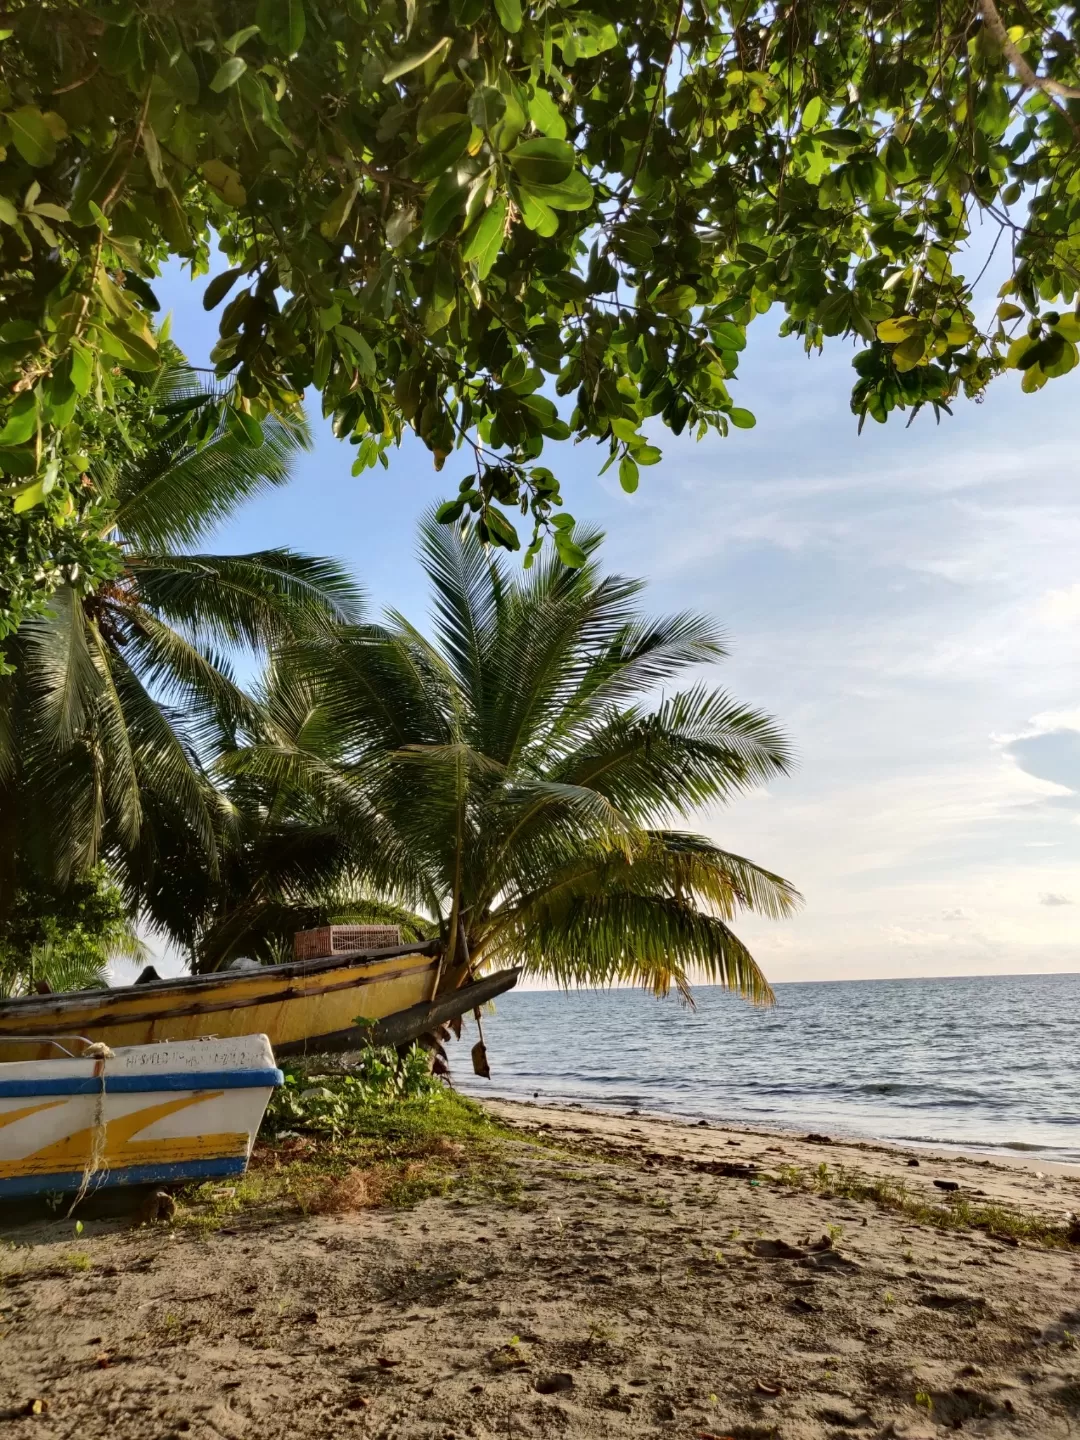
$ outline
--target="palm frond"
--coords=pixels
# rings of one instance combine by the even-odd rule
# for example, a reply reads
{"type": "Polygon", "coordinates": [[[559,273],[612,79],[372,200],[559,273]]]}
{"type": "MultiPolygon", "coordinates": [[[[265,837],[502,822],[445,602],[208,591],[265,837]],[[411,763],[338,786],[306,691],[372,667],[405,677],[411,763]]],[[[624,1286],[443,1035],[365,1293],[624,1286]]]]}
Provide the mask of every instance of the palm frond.
{"type": "Polygon", "coordinates": [[[72,586],[62,586],[51,599],[49,614],[29,619],[21,628],[24,656],[32,677],[30,694],[33,711],[32,725],[43,743],[61,753],[73,744],[100,692],[100,679],[88,646],[86,621],[80,597],[72,586]]]}
{"type": "Polygon", "coordinates": [[[248,645],[258,649],[270,648],[296,638],[329,633],[338,625],[355,623],[362,611],[362,596],[354,581],[336,562],[281,549],[226,556],[147,553],[133,557],[129,565],[143,605],[166,622],[183,627],[195,640],[221,645],[248,645]]]}
{"type": "MultiPolygon", "coordinates": [[[[301,412],[291,417],[270,416],[262,422],[263,444],[253,447],[222,422],[210,441],[194,445],[184,430],[116,468],[107,489],[114,502],[116,527],[127,543],[136,550],[156,551],[193,546],[235,511],[242,503],[267,489],[281,486],[289,482],[297,455],[311,446],[310,430],[301,412]]],[[[178,367],[166,376],[161,416],[167,429],[177,401],[182,402],[184,415],[195,416],[189,402],[201,396],[210,404],[220,398],[215,387],[205,387],[187,367],[178,367]]]]}

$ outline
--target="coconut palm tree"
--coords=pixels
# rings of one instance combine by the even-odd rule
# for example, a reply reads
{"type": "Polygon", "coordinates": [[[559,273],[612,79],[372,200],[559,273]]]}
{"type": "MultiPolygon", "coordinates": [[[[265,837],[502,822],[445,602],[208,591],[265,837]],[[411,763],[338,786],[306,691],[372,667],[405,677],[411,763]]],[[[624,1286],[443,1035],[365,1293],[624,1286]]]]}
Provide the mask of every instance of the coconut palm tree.
{"type": "Polygon", "coordinates": [[[336,722],[300,666],[277,659],[252,692],[257,709],[249,719],[249,745],[258,747],[261,767],[247,766],[250,749],[224,748],[215,774],[234,819],[218,868],[211,874],[194,853],[176,856],[164,872],[171,878],[154,901],[154,913],[175,942],[185,949],[196,972],[217,969],[239,956],[270,962],[291,958],[294,932],[326,924],[397,924],[405,940],[432,938],[436,928],[430,920],[385,897],[394,893],[399,868],[406,862],[397,840],[373,813],[362,788],[349,779],[349,727],[336,722]],[[284,757],[280,768],[270,762],[273,755],[284,757]]]}
{"type": "Polygon", "coordinates": [[[723,658],[725,647],[712,622],[692,614],[650,620],[637,609],[641,582],[602,574],[595,559],[599,536],[577,537],[591,557],[582,570],[567,569],[550,556],[519,576],[469,532],[427,519],[421,529],[421,557],[435,596],[431,638],[394,612],[385,621],[293,646],[276,661],[306,696],[304,724],[264,709],[261,730],[220,761],[232,780],[274,789],[282,812],[319,818],[340,836],[355,884],[435,918],[445,941],[441,988],[455,987],[484,968],[514,964],[560,985],[636,982],[662,995],[674,986],[687,998],[695,974],[767,1004],[772,991],[731,923],[741,909],[786,916],[799,898],[788,881],[676,824],[691,810],[718,803],[787,772],[789,749],[774,720],[700,681],[674,693],[645,698],[688,670],[723,658]]]}
{"type": "Polygon", "coordinates": [[[55,597],[51,615],[26,621],[9,649],[15,672],[0,679],[0,913],[15,891],[17,868],[64,882],[106,857],[133,905],[164,885],[161,862],[182,849],[211,872],[217,864],[221,838],[234,819],[227,801],[208,779],[203,756],[222,728],[251,720],[254,710],[221,652],[278,645],[356,616],[356,587],[335,564],[281,548],[240,555],[203,554],[197,547],[212,528],[250,496],[288,481],[294,458],[310,442],[304,419],[224,422],[218,394],[179,364],[155,379],[143,400],[155,420],[150,440],[93,476],[110,537],[118,542],[123,558],[120,574],[87,595],[74,577],[55,597]]]}

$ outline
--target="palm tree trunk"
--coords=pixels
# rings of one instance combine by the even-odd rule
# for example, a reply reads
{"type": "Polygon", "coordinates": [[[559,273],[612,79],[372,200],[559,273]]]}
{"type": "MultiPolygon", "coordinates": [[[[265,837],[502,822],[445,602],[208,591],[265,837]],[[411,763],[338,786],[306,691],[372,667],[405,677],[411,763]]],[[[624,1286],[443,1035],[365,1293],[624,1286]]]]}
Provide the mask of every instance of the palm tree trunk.
{"type": "Polygon", "coordinates": [[[455,943],[452,947],[448,945],[448,955],[449,963],[442,968],[436,987],[436,998],[459,988],[468,975],[471,966],[469,946],[463,922],[459,915],[457,921],[455,943]]]}
{"type": "Polygon", "coordinates": [[[0,933],[1,935],[14,907],[16,890],[16,851],[18,828],[16,786],[9,780],[0,780],[0,933]]]}

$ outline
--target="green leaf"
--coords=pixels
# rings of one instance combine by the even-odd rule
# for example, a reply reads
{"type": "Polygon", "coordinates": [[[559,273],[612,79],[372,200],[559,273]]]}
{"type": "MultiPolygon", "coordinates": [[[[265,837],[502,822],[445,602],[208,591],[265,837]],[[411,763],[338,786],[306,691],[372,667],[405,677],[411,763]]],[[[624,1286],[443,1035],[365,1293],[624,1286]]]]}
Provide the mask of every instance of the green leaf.
{"type": "Polygon", "coordinates": [[[261,31],[259,24],[253,24],[245,27],[237,31],[225,41],[224,47],[229,53],[234,54],[249,40],[261,31]]]}
{"type": "Polygon", "coordinates": [[[433,180],[442,175],[463,156],[469,145],[472,134],[472,123],[466,116],[440,131],[430,140],[420,147],[410,162],[410,173],[415,180],[422,183],[433,180]]]}
{"type": "Polygon", "coordinates": [[[94,369],[94,359],[92,353],[81,345],[73,344],[71,348],[71,381],[78,395],[86,395],[89,391],[92,381],[94,369]]]}
{"type": "Polygon", "coordinates": [[[520,0],[495,0],[495,10],[503,29],[512,34],[516,34],[522,28],[522,12],[520,0]]]}
{"type": "Polygon", "coordinates": [[[326,209],[319,223],[319,230],[325,239],[334,239],[350,214],[361,186],[361,181],[358,177],[344,187],[326,209]]]}
{"type": "Polygon", "coordinates": [[[724,320],[713,323],[710,327],[710,332],[714,341],[720,349],[732,351],[742,351],[746,345],[746,336],[745,327],[738,325],[731,321],[724,320]]]}
{"type": "Polygon", "coordinates": [[[21,448],[9,447],[0,447],[0,472],[11,475],[26,476],[35,474],[37,467],[35,451],[32,447],[21,448]]]}
{"type": "Polygon", "coordinates": [[[44,480],[40,480],[21,487],[16,491],[13,506],[14,513],[19,514],[35,507],[43,502],[47,493],[44,480]]]}
{"type": "Polygon", "coordinates": [[[266,39],[290,57],[298,53],[304,41],[306,30],[306,18],[302,0],[258,0],[256,16],[260,31],[266,39]]]}
{"type": "Polygon", "coordinates": [[[261,425],[251,414],[239,409],[230,407],[227,412],[227,423],[231,431],[241,443],[248,447],[256,448],[264,444],[264,434],[261,425]]]}
{"type": "Polygon", "coordinates": [[[465,502],[459,498],[441,503],[434,514],[437,523],[446,525],[454,523],[461,518],[465,507],[465,502]]]}
{"type": "Polygon", "coordinates": [[[463,260],[476,263],[478,276],[481,280],[486,279],[498,256],[502,245],[508,206],[506,196],[498,196],[475,224],[462,254],[463,260]]]}
{"type": "Polygon", "coordinates": [[[815,140],[837,149],[850,149],[862,144],[862,140],[858,132],[847,129],[830,129],[815,133],[815,140]]]}
{"type": "Polygon", "coordinates": [[[898,318],[890,319],[880,322],[875,329],[879,339],[886,343],[899,343],[904,341],[922,328],[922,324],[917,317],[903,316],[898,318]]]}
{"type": "Polygon", "coordinates": [[[636,491],[639,484],[639,473],[638,466],[630,456],[624,456],[621,460],[619,466],[619,478],[622,489],[629,494],[636,491]]]}
{"type": "Polygon", "coordinates": [[[554,211],[528,189],[522,188],[518,196],[524,223],[527,228],[536,232],[545,237],[553,236],[558,228],[558,219],[554,211]]]}
{"type": "Polygon", "coordinates": [[[38,168],[48,165],[56,158],[56,139],[42,111],[35,106],[25,105],[9,112],[4,116],[10,129],[11,139],[22,158],[31,166],[38,168]]]}
{"type": "Polygon", "coordinates": [[[824,109],[823,101],[820,95],[813,95],[807,102],[803,109],[802,118],[802,130],[808,130],[813,129],[819,121],[824,109]]]}
{"type": "Polygon", "coordinates": [[[469,114],[474,124],[486,131],[491,130],[503,117],[507,108],[507,100],[505,95],[495,87],[485,85],[475,91],[469,101],[469,114]]]}
{"type": "Polygon", "coordinates": [[[671,314],[677,314],[687,310],[697,303],[697,296],[694,287],[687,285],[679,285],[665,290],[652,301],[653,306],[662,313],[671,314]]]}
{"type": "Polygon", "coordinates": [[[247,193],[239,173],[225,162],[217,158],[211,158],[202,163],[201,170],[204,177],[211,187],[227,205],[237,208],[247,203],[247,193]]]}
{"type": "Polygon", "coordinates": [[[204,292],[202,304],[205,310],[210,311],[226,296],[239,277],[245,273],[244,267],[236,267],[225,271],[210,280],[204,292]]]}
{"type": "Polygon", "coordinates": [[[727,412],[730,422],[738,428],[743,429],[752,429],[756,424],[756,419],[752,412],[746,409],[737,407],[727,412]]]}
{"type": "Polygon", "coordinates": [[[564,181],[557,185],[541,185],[530,182],[525,188],[537,199],[549,207],[560,210],[573,211],[588,209],[593,203],[595,196],[592,186],[584,174],[575,170],[564,181]]]}
{"type": "Polygon", "coordinates": [[[363,374],[374,375],[377,367],[375,355],[369,344],[358,331],[348,325],[340,324],[334,327],[333,334],[343,340],[355,354],[358,368],[363,374]]]}
{"type": "Polygon", "coordinates": [[[588,558],[586,552],[572,540],[569,530],[565,528],[555,529],[554,540],[557,553],[560,560],[566,567],[573,569],[579,569],[586,565],[588,558]]]}
{"type": "Polygon", "coordinates": [[[544,137],[527,140],[518,144],[509,153],[509,159],[522,183],[526,185],[557,187],[567,180],[574,170],[576,157],[573,147],[566,141],[544,137]]]}
{"type": "Polygon", "coordinates": [[[7,413],[8,417],[0,432],[0,446],[15,446],[25,443],[36,433],[38,422],[38,410],[36,397],[32,391],[25,391],[15,399],[7,413]]]}
{"type": "Polygon", "coordinates": [[[426,201],[422,217],[423,237],[426,244],[439,239],[449,228],[455,217],[464,210],[468,193],[468,182],[456,169],[448,171],[441,176],[426,201]]]}
{"type": "Polygon", "coordinates": [[[210,81],[210,89],[217,93],[221,93],[233,86],[247,69],[247,63],[242,57],[234,56],[221,64],[210,81]]]}
{"type": "Polygon", "coordinates": [[[520,547],[520,541],[515,529],[500,510],[490,505],[483,510],[483,517],[492,539],[498,544],[511,551],[517,551],[520,547]]]}
{"type": "Polygon", "coordinates": [[[383,74],[383,83],[387,84],[416,69],[433,59],[451,46],[451,38],[447,35],[436,42],[425,51],[412,54],[393,63],[383,74]]]}
{"type": "Polygon", "coordinates": [[[528,104],[530,122],[544,135],[550,138],[561,140],[565,139],[567,132],[566,122],[549,92],[538,85],[530,96],[528,104]]]}

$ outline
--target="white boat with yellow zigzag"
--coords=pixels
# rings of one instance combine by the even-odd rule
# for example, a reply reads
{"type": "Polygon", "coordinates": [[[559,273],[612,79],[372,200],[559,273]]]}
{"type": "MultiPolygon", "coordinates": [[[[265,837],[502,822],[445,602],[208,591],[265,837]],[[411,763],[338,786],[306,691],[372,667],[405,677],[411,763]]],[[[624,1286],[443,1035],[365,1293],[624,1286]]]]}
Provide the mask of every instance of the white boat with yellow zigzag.
{"type": "Polygon", "coordinates": [[[256,1034],[231,1039],[138,1045],[111,1051],[101,1043],[88,1047],[69,1036],[49,1042],[57,1058],[0,1064],[0,1198],[76,1191],[83,1194],[105,1186],[163,1184],[239,1175],[246,1169],[254,1141],[274,1087],[283,1082],[266,1035],[256,1034]]]}

